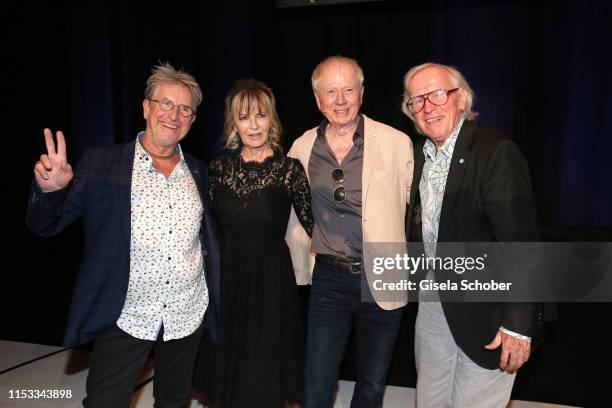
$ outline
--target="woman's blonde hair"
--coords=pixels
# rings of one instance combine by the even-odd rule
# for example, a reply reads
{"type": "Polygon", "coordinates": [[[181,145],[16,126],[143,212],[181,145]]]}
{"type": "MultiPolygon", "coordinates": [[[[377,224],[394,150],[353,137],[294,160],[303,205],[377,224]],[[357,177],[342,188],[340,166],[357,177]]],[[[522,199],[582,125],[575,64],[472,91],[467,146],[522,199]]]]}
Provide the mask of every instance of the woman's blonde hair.
{"type": "Polygon", "coordinates": [[[242,145],[241,139],[235,129],[235,122],[241,113],[251,114],[252,109],[256,108],[261,112],[270,116],[271,127],[268,136],[268,141],[273,150],[278,152],[282,152],[281,139],[282,127],[276,109],[276,105],[275,98],[270,88],[262,82],[252,79],[242,79],[235,83],[228,94],[225,99],[225,123],[224,127],[225,145],[228,149],[234,150],[239,149],[242,145]]]}

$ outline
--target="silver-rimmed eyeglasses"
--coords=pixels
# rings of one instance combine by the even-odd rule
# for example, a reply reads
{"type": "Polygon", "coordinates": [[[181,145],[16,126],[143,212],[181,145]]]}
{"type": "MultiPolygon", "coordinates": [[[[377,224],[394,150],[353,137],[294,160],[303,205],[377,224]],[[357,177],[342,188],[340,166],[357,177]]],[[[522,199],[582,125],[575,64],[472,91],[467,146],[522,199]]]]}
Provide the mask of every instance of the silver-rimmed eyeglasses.
{"type": "Polygon", "coordinates": [[[170,111],[174,109],[174,107],[178,107],[178,110],[181,115],[185,117],[188,117],[195,114],[195,110],[191,107],[186,105],[179,104],[175,104],[173,101],[166,98],[160,100],[154,99],[149,99],[150,101],[158,103],[162,111],[170,111]]]}

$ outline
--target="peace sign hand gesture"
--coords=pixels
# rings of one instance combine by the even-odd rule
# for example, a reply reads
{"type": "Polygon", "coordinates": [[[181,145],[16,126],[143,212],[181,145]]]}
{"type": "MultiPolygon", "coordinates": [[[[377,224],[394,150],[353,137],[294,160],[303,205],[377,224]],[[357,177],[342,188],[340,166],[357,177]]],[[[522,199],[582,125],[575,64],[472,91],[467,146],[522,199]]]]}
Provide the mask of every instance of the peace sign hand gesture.
{"type": "Polygon", "coordinates": [[[40,160],[35,163],[34,170],[35,177],[39,186],[43,192],[50,192],[59,190],[64,188],[69,184],[73,177],[72,167],[67,162],[65,137],[61,131],[56,132],[57,146],[55,145],[51,129],[45,128],[44,133],[47,150],[47,154],[41,155],[40,160]]]}

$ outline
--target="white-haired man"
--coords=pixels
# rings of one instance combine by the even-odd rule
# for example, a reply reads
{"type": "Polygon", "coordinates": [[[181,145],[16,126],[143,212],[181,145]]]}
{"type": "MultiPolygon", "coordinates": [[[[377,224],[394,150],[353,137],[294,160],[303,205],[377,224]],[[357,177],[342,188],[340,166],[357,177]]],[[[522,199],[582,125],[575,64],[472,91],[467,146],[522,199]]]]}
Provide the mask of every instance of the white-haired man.
{"type": "MultiPolygon", "coordinates": [[[[413,120],[418,131],[427,138],[415,144],[415,169],[407,221],[407,234],[410,239],[423,241],[427,257],[435,257],[437,242],[514,242],[537,241],[539,237],[528,169],[525,159],[516,145],[497,131],[479,126],[474,120],[475,114],[472,110],[473,92],[462,74],[452,67],[439,64],[428,63],[414,67],[405,75],[403,112],[413,120]]],[[[528,359],[531,351],[530,341],[541,321],[538,305],[521,303],[446,302],[441,295],[433,301],[420,301],[416,325],[415,352],[417,371],[417,404],[421,407],[505,407],[509,399],[516,372],[528,359]]],[[[437,278],[430,270],[427,279],[437,278]]]]}

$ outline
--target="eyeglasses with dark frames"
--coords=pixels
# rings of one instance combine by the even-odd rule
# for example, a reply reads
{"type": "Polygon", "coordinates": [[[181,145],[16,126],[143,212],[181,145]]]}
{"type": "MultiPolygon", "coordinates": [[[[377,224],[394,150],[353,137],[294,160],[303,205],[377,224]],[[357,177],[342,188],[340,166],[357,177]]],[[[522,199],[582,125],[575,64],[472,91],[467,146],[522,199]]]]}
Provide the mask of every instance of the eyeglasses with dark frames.
{"type": "MultiPolygon", "coordinates": [[[[343,185],[339,185],[333,192],[333,197],[335,201],[339,202],[343,202],[346,197],[346,190],[343,185]]],[[[337,183],[344,183],[345,178],[344,177],[344,173],[343,169],[339,168],[335,168],[331,174],[333,180],[337,183]]]]}
{"type": "Polygon", "coordinates": [[[447,103],[450,94],[456,91],[461,88],[454,88],[449,90],[441,89],[435,90],[431,92],[413,97],[409,99],[406,103],[406,105],[409,111],[414,114],[418,113],[424,108],[426,99],[433,105],[437,106],[441,106],[447,103]]]}
{"type": "Polygon", "coordinates": [[[173,101],[166,98],[160,100],[156,99],[149,99],[150,101],[158,103],[162,111],[170,111],[174,109],[174,107],[178,107],[178,110],[181,115],[185,117],[188,117],[195,114],[195,110],[191,107],[186,105],[179,104],[175,104],[173,101]]]}

